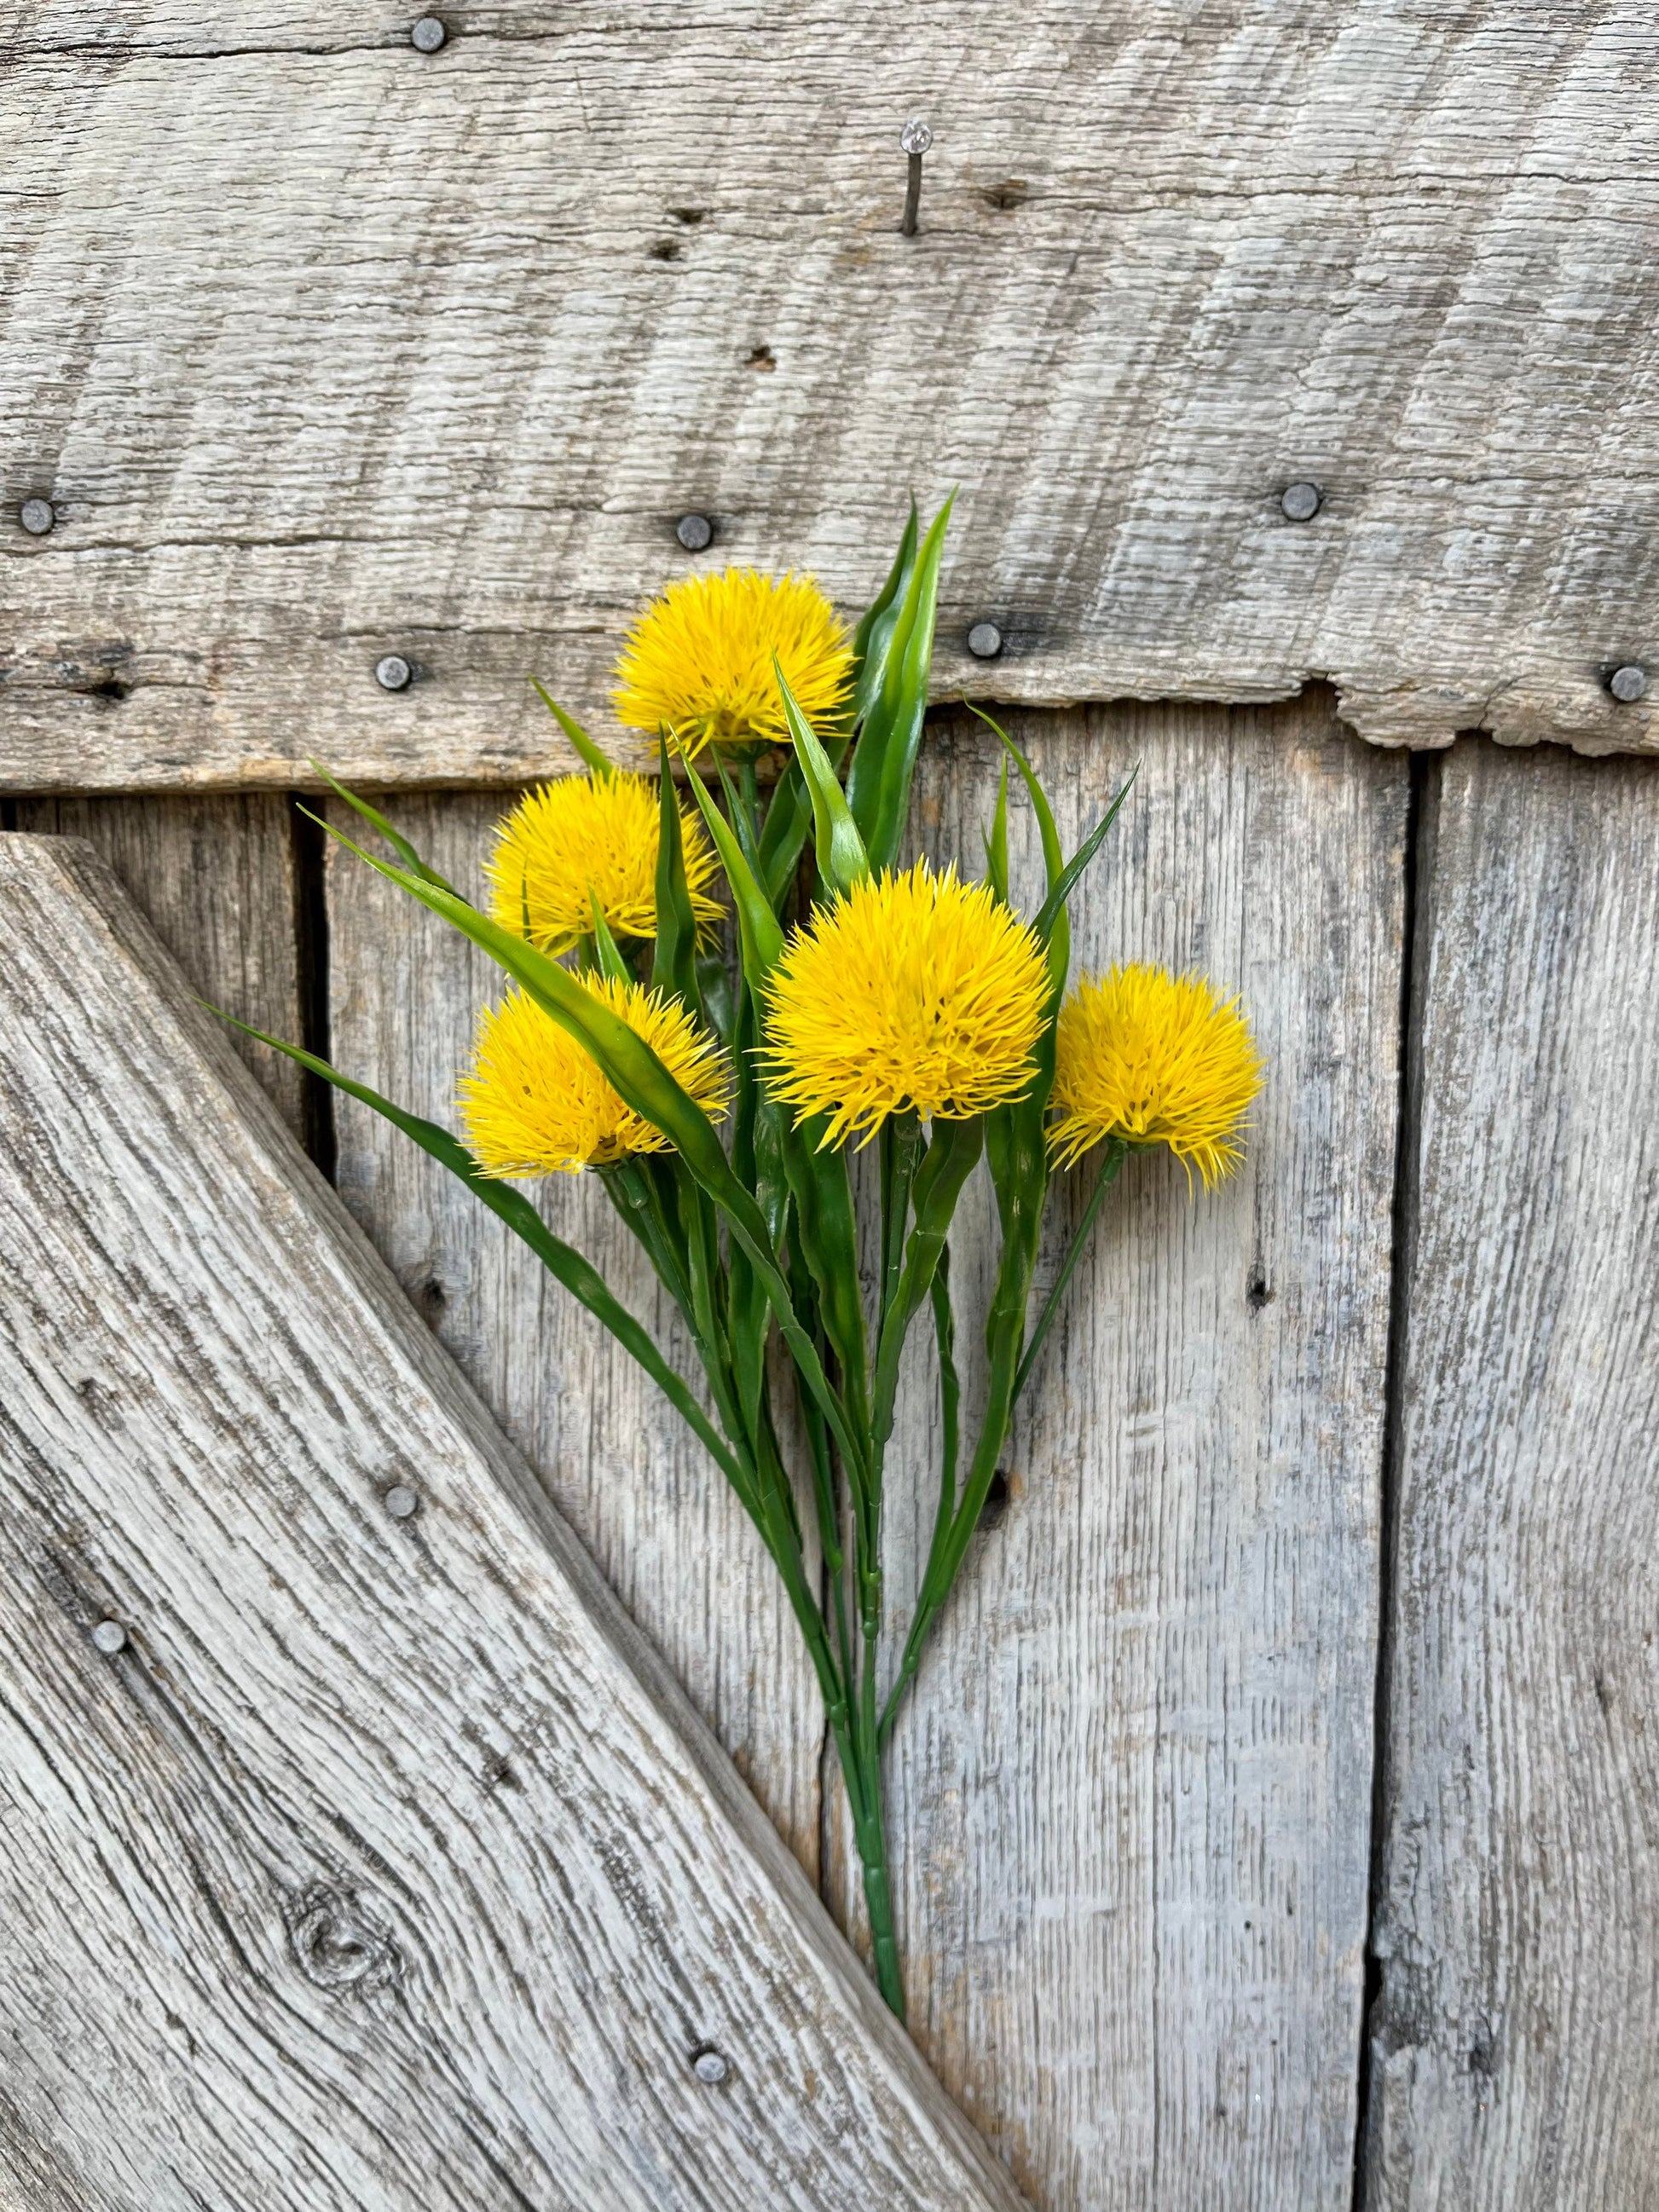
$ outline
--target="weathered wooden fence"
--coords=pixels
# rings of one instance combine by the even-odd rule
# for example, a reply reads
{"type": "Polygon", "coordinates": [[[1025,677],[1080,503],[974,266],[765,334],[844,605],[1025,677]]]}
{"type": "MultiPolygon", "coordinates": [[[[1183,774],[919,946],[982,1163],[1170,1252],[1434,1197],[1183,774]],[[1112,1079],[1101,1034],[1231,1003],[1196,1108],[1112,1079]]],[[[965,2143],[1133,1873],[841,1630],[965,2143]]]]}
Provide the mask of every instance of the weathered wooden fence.
{"type": "MultiPolygon", "coordinates": [[[[1659,2207],[1659,767],[1654,742],[1642,671],[1656,642],[1652,225],[1659,204],[1652,23],[1635,6],[959,8],[608,11],[525,1],[447,11],[442,43],[337,7],[40,0],[5,21],[7,391],[0,491],[0,2206],[75,2209],[1002,2203],[1012,2184],[1047,2210],[1659,2207]],[[270,1113],[184,986],[443,1119],[489,973],[295,811],[311,753],[374,787],[438,865],[468,883],[512,785],[569,764],[525,673],[594,712],[630,605],[690,561],[810,564],[850,605],[878,580],[906,477],[960,491],[940,626],[939,692],[1007,701],[1075,838],[1132,761],[1140,779],[1078,921],[1081,957],[1197,962],[1247,1000],[1272,1066],[1243,1176],[1194,1207],[1177,1172],[1139,1169],[1094,1248],[890,1761],[916,2059],[860,1980],[858,1905],[821,1711],[766,1561],[723,1484],[622,1359],[429,1162],[248,1046],[270,1113]],[[932,118],[916,236],[899,234],[909,114],[932,118]]],[[[980,725],[941,703],[919,775],[916,841],[972,849],[991,776],[980,725]]],[[[674,1322],[581,1183],[545,1201],[672,1346],[674,1322]]],[[[890,1602],[904,1615],[928,1505],[895,1485],[890,1602]]]]}

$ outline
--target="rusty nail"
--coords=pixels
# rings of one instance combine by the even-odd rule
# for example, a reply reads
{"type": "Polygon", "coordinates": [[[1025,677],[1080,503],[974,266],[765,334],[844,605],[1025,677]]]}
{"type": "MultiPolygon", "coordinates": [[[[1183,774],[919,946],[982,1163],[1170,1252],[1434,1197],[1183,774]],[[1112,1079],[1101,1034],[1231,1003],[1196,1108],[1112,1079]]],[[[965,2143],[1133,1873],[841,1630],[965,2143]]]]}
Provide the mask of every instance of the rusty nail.
{"type": "Polygon", "coordinates": [[[915,236],[917,231],[923,156],[933,143],[930,125],[921,118],[914,118],[906,124],[900,135],[901,149],[908,155],[908,166],[906,198],[901,228],[902,235],[915,236]]]}

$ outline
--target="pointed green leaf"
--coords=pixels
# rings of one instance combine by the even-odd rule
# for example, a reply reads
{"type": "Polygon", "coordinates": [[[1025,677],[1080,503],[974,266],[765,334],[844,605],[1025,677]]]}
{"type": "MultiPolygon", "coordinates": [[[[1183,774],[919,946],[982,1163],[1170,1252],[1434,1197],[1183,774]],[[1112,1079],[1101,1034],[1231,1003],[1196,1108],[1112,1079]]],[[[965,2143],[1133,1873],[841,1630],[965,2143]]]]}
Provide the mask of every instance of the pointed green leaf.
{"type": "Polygon", "coordinates": [[[659,838],[655,874],[656,930],[652,974],[653,986],[678,998],[696,1016],[702,1018],[702,1007],[697,981],[696,919],[685,869],[682,820],[665,740],[659,738],[659,838]]]}
{"type": "Polygon", "coordinates": [[[580,724],[558,704],[538,679],[531,678],[532,687],[556,720],[579,756],[591,771],[602,776],[612,775],[617,772],[609,758],[580,724]]]}
{"type": "MultiPolygon", "coordinates": [[[[1051,808],[1037,777],[1021,750],[993,717],[971,702],[967,702],[974,714],[993,729],[1019,771],[1036,814],[1044,859],[1048,890],[1051,895],[1064,870],[1063,851],[1051,808]]],[[[1048,938],[1049,983],[1056,994],[1063,993],[1069,971],[1070,952],[1069,927],[1063,908],[1048,938]]]]}
{"type": "Polygon", "coordinates": [[[608,981],[627,983],[635,980],[606,922],[597,895],[590,890],[590,903],[594,923],[593,939],[595,952],[595,965],[599,973],[608,981]]]}
{"type": "Polygon", "coordinates": [[[1139,763],[1115,797],[1109,809],[1055,882],[1032,925],[1038,937],[1047,940],[1071,893],[1100,847],[1126,800],[1139,771],[1139,763]]]}
{"type": "Polygon", "coordinates": [[[834,768],[796,701],[775,655],[774,666],[791,737],[811,801],[815,827],[817,867],[822,880],[842,897],[869,874],[869,865],[862,838],[852,817],[834,768]]]}
{"type": "Polygon", "coordinates": [[[945,535],[955,494],[951,495],[920,546],[898,611],[879,685],[867,709],[848,776],[846,798],[875,872],[893,866],[904,835],[913,775],[924,726],[936,616],[938,586],[945,535]]]}
{"type": "Polygon", "coordinates": [[[757,993],[783,951],[783,933],[770,903],[758,884],[731,824],[720,815],[701,778],[694,773],[690,780],[691,793],[703,816],[731,885],[738,914],[742,963],[750,990],[757,993]]]}
{"type": "MultiPolygon", "coordinates": [[[[315,774],[382,836],[412,872],[441,888],[453,891],[455,887],[425,863],[411,843],[400,835],[380,812],[339,781],[314,757],[307,763],[315,774]]],[[[310,819],[321,821],[308,810],[303,810],[310,819]]]]}
{"type": "Polygon", "coordinates": [[[853,693],[853,721],[854,727],[866,714],[881,687],[894,632],[915,562],[919,529],[917,506],[914,496],[910,500],[908,517],[894,563],[879,593],[860,622],[854,641],[853,693]]]}
{"type": "Polygon", "coordinates": [[[986,879],[1000,905],[1009,905],[1007,823],[1008,765],[1006,754],[1001,761],[998,797],[992,829],[984,840],[987,864],[986,879]]]}

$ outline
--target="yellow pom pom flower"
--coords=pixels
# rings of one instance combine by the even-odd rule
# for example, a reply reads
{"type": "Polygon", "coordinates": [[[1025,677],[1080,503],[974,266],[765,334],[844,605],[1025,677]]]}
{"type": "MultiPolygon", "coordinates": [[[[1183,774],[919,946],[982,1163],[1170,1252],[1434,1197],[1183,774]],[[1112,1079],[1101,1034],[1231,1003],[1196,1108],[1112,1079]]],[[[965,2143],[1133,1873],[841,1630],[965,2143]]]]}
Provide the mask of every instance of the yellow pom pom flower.
{"type": "Polygon", "coordinates": [[[792,938],[769,981],[763,1059],[770,1090],[798,1116],[828,1115],[827,1146],[854,1132],[866,1142],[888,1117],[910,1109],[925,1118],[967,1118],[1020,1097],[1030,1081],[1048,988],[1043,954],[1032,931],[996,901],[988,886],[963,884],[951,869],[936,875],[924,861],[901,873],[867,878],[792,938]]]}
{"type": "MultiPolygon", "coordinates": [[[[486,1173],[494,1177],[533,1177],[612,1164],[629,1156],[672,1151],[671,1140],[625,1103],[586,1049],[524,993],[514,989],[500,1007],[481,1014],[471,1066],[458,1087],[463,1126],[471,1148],[486,1173]]],[[[726,1071],[713,1037],[699,1029],[680,1002],[639,985],[589,975],[583,985],[650,1045],[683,1089],[713,1118],[722,1116],[727,1100],[726,1071]]]]}
{"type": "Polygon", "coordinates": [[[851,645],[833,607],[812,579],[792,574],[775,579],[745,568],[714,575],[693,575],[678,582],[646,608],[628,636],[617,673],[615,708],[623,726],[653,732],[665,728],[688,758],[707,745],[763,748],[787,742],[787,730],[773,665],[774,655],[805,717],[815,726],[830,722],[846,704],[852,664],[851,645]]]}
{"type": "Polygon", "coordinates": [[[1262,1061],[1237,1001],[1221,1003],[1206,981],[1149,965],[1128,965],[1084,981],[1060,1010],[1052,1103],[1060,1110],[1048,1133],[1054,1159],[1066,1166],[1109,1136],[1138,1147],[1166,1144],[1191,1173],[1195,1167],[1208,1188],[1231,1174],[1243,1155],[1238,1138],[1243,1115],[1262,1088],[1262,1061]]]}
{"type": "MultiPolygon", "coordinates": [[[[644,776],[622,774],[569,776],[529,793],[498,829],[496,847],[485,868],[491,889],[490,912],[497,925],[527,937],[539,949],[556,957],[592,931],[592,903],[595,896],[612,935],[620,939],[651,939],[656,933],[655,875],[659,844],[659,798],[656,782],[644,776]]],[[[702,823],[681,810],[681,829],[687,882],[700,934],[717,924],[721,909],[708,890],[718,864],[702,823]]]]}

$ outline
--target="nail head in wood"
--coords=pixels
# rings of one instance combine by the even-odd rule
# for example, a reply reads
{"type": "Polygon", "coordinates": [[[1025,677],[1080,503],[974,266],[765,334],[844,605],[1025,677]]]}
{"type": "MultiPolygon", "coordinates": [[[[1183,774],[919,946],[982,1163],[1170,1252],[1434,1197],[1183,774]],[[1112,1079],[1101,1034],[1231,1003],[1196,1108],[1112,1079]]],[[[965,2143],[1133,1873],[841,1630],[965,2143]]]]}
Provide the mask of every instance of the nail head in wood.
{"type": "Polygon", "coordinates": [[[915,236],[917,229],[923,156],[933,142],[930,126],[922,118],[913,118],[901,130],[900,146],[908,156],[908,167],[906,198],[900,231],[905,236],[915,236]]]}
{"type": "Polygon", "coordinates": [[[41,497],[32,497],[23,501],[19,512],[19,520],[23,529],[30,534],[38,536],[48,533],[53,528],[55,519],[54,511],[49,501],[41,497]]]}
{"type": "Polygon", "coordinates": [[[919,156],[929,150],[933,143],[933,135],[930,125],[922,118],[912,118],[902,129],[900,138],[901,148],[908,155],[919,156]]]}
{"type": "Polygon", "coordinates": [[[95,1648],[105,1656],[112,1656],[121,1651],[127,1644],[126,1631],[118,1620],[107,1619],[99,1622],[92,1631],[91,1639],[95,1648]]]}
{"type": "Polygon", "coordinates": [[[692,2054],[691,2065],[693,2072],[699,2080],[709,2085],[718,2085],[726,2079],[730,2071],[729,2062],[719,2051],[705,2045],[692,2054]]]}
{"type": "Polygon", "coordinates": [[[1613,696],[1622,703],[1632,703],[1644,696],[1648,686],[1648,676],[1644,669],[1637,664],[1626,664],[1615,671],[1608,680],[1608,688],[1613,696]]]}
{"type": "Polygon", "coordinates": [[[406,1520],[413,1516],[418,1510],[420,1500],[416,1491],[408,1485],[398,1484],[390,1487],[385,1494],[384,1504],[387,1513],[398,1520],[406,1520]]]}
{"type": "Polygon", "coordinates": [[[1002,635],[997,625],[988,621],[979,621],[969,629],[966,641],[969,652],[975,658],[988,660],[999,657],[1003,647],[1002,635]]]}
{"type": "Polygon", "coordinates": [[[378,661],[374,670],[375,678],[380,687],[389,691],[399,691],[408,687],[411,681],[413,672],[410,664],[403,656],[388,654],[378,661]]]}
{"type": "Polygon", "coordinates": [[[1282,511],[1287,519],[1298,522],[1311,520],[1318,512],[1322,503],[1322,494],[1319,487],[1310,482],[1304,481],[1291,484],[1282,492],[1280,502],[1282,511]]]}
{"type": "Polygon", "coordinates": [[[677,525],[675,534],[679,544],[686,550],[695,552],[705,550],[712,544],[714,534],[713,524],[708,517],[702,514],[690,513],[682,516],[677,525]]]}
{"type": "Polygon", "coordinates": [[[445,45],[447,34],[443,22],[434,15],[427,15],[416,20],[410,32],[411,43],[420,52],[430,54],[438,51],[445,45]]]}

